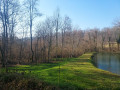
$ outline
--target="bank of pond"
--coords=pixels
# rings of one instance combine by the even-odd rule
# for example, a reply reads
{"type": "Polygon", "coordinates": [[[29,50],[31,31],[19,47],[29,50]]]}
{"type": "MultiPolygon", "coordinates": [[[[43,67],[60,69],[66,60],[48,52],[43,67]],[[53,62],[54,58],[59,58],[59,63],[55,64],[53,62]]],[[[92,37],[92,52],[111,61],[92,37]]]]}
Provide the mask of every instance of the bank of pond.
{"type": "MultiPolygon", "coordinates": [[[[120,89],[120,75],[116,75],[119,74],[118,65],[119,59],[118,59],[115,61],[113,61],[116,56],[112,56],[112,53],[110,57],[109,57],[108,53],[107,56],[104,57],[102,56],[106,54],[100,53],[96,54],[93,56],[94,53],[87,53],[77,58],[70,58],[62,59],[62,62],[49,63],[45,63],[34,65],[19,65],[15,67],[9,67],[9,74],[13,74],[13,72],[27,80],[29,80],[25,78],[28,77],[38,81],[45,82],[46,84],[45,83],[46,87],[48,85],[49,87],[47,87],[48,90],[69,90],[94,89],[101,89],[99,90],[108,89],[120,89]],[[112,73],[112,70],[115,70],[115,68],[117,68],[116,71],[112,73]],[[111,59],[107,61],[107,58],[111,58],[111,59]],[[91,60],[91,55],[94,58],[92,59],[91,60]],[[116,73],[117,71],[117,74],[113,74],[116,73]],[[51,85],[53,87],[50,87],[51,85]],[[108,68],[108,72],[107,70],[108,68]]],[[[5,80],[9,80],[9,78],[5,79],[4,74],[5,69],[1,69],[0,72],[1,72],[0,77],[0,83],[4,81],[5,80]],[[4,79],[2,78],[4,77],[4,79]]],[[[16,77],[16,80],[14,81],[20,82],[16,77]]],[[[19,87],[19,83],[15,83],[17,84],[15,85],[19,87]]],[[[12,82],[12,80],[10,80],[8,83],[12,82]]],[[[40,90],[40,88],[35,89],[38,90],[40,90]]],[[[46,88],[42,88],[44,89],[42,90],[46,90],[46,88]]],[[[1,86],[0,86],[1,89],[3,87],[1,86]]],[[[28,84],[30,83],[26,84],[29,86],[28,84]]],[[[13,88],[15,88],[14,85],[13,88]]],[[[17,90],[16,88],[15,90],[17,90]]],[[[18,90],[20,90],[19,88],[18,90]]]]}

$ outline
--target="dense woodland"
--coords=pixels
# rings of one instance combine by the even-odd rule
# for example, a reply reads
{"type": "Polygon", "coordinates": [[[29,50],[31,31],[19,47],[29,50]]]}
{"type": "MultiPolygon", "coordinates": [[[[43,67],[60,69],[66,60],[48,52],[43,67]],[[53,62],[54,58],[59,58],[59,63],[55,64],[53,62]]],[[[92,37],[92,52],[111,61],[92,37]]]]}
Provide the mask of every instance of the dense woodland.
{"type": "Polygon", "coordinates": [[[118,21],[114,21],[113,27],[106,27],[102,29],[96,28],[83,30],[78,27],[76,27],[72,25],[72,21],[69,16],[62,16],[59,9],[55,9],[57,10],[53,13],[53,16],[48,16],[44,21],[40,21],[41,16],[43,16],[42,12],[39,12],[37,8],[37,4],[40,3],[36,0],[25,0],[22,2],[18,2],[18,0],[0,0],[0,63],[1,63],[3,67],[10,64],[27,64],[32,63],[49,62],[53,59],[62,58],[66,58],[77,57],[81,55],[86,52],[92,52],[90,51],[101,52],[105,51],[112,52],[118,52],[120,48],[119,46],[120,42],[120,23],[118,19],[118,21]]]}

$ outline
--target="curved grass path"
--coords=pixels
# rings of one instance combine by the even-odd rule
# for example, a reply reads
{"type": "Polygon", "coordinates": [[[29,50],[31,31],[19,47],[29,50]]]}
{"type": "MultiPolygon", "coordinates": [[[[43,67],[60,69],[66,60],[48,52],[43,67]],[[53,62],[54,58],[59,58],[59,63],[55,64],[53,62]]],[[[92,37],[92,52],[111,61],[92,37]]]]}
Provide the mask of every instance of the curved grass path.
{"type": "Polygon", "coordinates": [[[101,89],[99,90],[108,89],[120,89],[120,76],[109,72],[107,71],[102,70],[95,67],[94,66],[91,62],[91,56],[94,54],[92,53],[87,53],[77,58],[65,59],[63,59],[63,62],[55,63],[43,64],[35,65],[29,66],[31,65],[23,65],[15,67],[10,67],[10,69],[16,68],[17,69],[25,69],[26,71],[26,72],[30,70],[32,72],[30,73],[26,73],[27,76],[31,76],[37,78],[39,80],[45,81],[46,82],[52,85],[58,86],[63,90],[63,89],[72,90],[89,89],[101,89]],[[59,64],[60,66],[60,78],[59,75],[59,64]]]}

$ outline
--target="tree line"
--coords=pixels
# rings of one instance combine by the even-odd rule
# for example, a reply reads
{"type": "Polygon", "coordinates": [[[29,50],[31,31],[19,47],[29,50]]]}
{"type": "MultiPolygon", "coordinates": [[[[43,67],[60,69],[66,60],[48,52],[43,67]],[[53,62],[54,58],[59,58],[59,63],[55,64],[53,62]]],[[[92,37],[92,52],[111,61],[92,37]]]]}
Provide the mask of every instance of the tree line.
{"type": "Polygon", "coordinates": [[[119,48],[120,40],[120,24],[119,20],[114,23],[113,27],[107,27],[102,29],[96,28],[83,30],[78,27],[76,27],[72,25],[72,21],[69,16],[66,16],[62,17],[58,8],[53,15],[54,16],[48,16],[44,21],[35,23],[36,19],[40,19],[43,14],[39,13],[37,8],[38,0],[26,0],[22,2],[18,2],[18,0],[0,0],[0,60],[3,67],[7,66],[9,64],[24,64],[33,63],[46,62],[50,62],[52,59],[65,58],[77,57],[87,52],[94,52],[92,51],[99,52],[107,51],[110,52],[119,52],[120,46],[119,48]]]}

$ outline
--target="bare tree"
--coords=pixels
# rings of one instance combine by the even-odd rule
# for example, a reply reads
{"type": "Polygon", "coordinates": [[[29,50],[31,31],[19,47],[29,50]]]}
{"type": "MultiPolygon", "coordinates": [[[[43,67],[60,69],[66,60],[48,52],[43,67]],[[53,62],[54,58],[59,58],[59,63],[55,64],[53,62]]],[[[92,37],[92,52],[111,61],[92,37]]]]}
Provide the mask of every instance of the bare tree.
{"type": "Polygon", "coordinates": [[[10,14],[9,21],[9,39],[10,37],[9,41],[10,43],[9,47],[10,51],[9,49],[10,56],[10,60],[14,59],[12,57],[15,55],[12,55],[12,47],[14,43],[15,31],[15,29],[18,23],[19,23],[17,19],[19,15],[19,11],[20,7],[19,2],[18,0],[13,0],[15,1],[11,1],[10,4],[11,4],[10,7],[10,11],[9,16],[10,14]]]}
{"type": "Polygon", "coordinates": [[[8,34],[9,22],[8,9],[8,2],[9,4],[8,0],[1,0],[0,3],[0,15],[3,29],[2,40],[2,49],[1,47],[2,51],[1,49],[2,53],[2,65],[4,68],[7,63],[8,51],[8,34]]]}
{"type": "Polygon", "coordinates": [[[48,40],[47,38],[48,42],[48,63],[50,60],[52,48],[52,44],[53,40],[52,42],[53,36],[54,24],[54,22],[52,18],[47,18],[46,21],[46,23],[48,31],[48,40]]]}
{"type": "Polygon", "coordinates": [[[101,32],[102,40],[102,50],[104,50],[104,46],[105,38],[105,32],[103,32],[105,31],[101,32]]]}
{"type": "Polygon", "coordinates": [[[62,59],[63,57],[63,51],[65,44],[65,37],[66,31],[71,31],[72,27],[71,23],[71,19],[67,16],[65,16],[62,26],[61,30],[62,36],[62,42],[61,55],[62,59]]]}
{"type": "Polygon", "coordinates": [[[56,59],[57,61],[58,51],[58,49],[57,51],[58,47],[58,34],[59,26],[59,22],[60,16],[59,9],[58,7],[56,11],[55,22],[56,34],[56,59]]]}
{"type": "Polygon", "coordinates": [[[30,37],[31,43],[30,41],[31,45],[30,43],[31,46],[30,47],[32,55],[31,54],[32,58],[31,56],[32,63],[34,58],[33,44],[33,36],[32,32],[33,26],[33,21],[37,16],[41,16],[40,12],[39,14],[37,8],[36,7],[38,0],[26,0],[25,5],[26,5],[26,9],[28,12],[29,20],[28,18],[29,22],[30,33],[30,37]]]}

